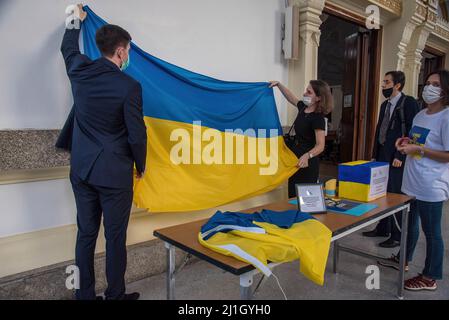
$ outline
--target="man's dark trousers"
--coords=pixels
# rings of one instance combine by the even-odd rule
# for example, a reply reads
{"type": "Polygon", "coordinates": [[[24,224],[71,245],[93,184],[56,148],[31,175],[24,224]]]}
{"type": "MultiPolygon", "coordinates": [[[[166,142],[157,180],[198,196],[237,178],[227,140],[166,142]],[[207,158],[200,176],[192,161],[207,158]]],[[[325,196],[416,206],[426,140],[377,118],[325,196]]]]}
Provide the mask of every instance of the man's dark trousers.
{"type": "Polygon", "coordinates": [[[132,202],[133,190],[124,188],[109,188],[92,185],[72,173],[70,177],[77,207],[77,217],[78,231],[76,247],[76,264],[80,271],[80,289],[75,291],[77,299],[90,300],[96,298],[95,287],[94,256],[96,242],[101,222],[102,212],[106,243],[106,275],[108,286],[104,296],[111,299],[121,299],[125,293],[125,284],[124,277],[127,263],[126,244],[126,234],[132,202]]]}

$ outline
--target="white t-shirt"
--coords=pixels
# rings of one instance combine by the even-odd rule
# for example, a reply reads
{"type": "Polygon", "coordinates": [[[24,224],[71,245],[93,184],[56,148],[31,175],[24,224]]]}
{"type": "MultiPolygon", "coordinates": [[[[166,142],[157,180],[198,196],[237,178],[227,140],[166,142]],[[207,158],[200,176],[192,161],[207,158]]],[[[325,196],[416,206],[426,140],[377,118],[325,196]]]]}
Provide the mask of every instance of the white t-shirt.
{"type": "MultiPolygon", "coordinates": [[[[437,202],[449,200],[449,163],[444,163],[433,160],[425,156],[415,155],[408,155],[405,164],[402,188],[402,192],[410,196],[415,196],[418,200],[430,202],[437,202]]],[[[423,145],[427,148],[440,151],[449,151],[449,107],[435,114],[427,114],[427,109],[422,110],[415,116],[410,134],[410,138],[414,140],[418,145],[423,145]]]]}

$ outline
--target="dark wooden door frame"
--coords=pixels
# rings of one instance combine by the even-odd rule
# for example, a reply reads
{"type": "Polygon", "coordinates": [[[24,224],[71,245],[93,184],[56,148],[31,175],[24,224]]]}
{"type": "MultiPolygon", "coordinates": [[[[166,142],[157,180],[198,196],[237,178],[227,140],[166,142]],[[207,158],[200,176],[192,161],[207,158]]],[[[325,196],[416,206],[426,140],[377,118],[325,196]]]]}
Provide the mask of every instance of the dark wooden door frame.
{"type": "Polygon", "coordinates": [[[374,145],[374,139],[378,118],[379,109],[380,109],[379,99],[381,72],[382,41],[383,29],[382,27],[371,34],[373,38],[372,38],[371,42],[375,46],[370,48],[370,62],[371,69],[369,77],[373,80],[373,85],[368,88],[368,99],[366,129],[367,137],[371,137],[370,139],[366,139],[365,152],[364,152],[366,161],[372,159],[372,153],[374,145]]]}
{"type": "Polygon", "coordinates": [[[445,65],[446,53],[435,48],[431,46],[427,45],[426,45],[424,49],[424,51],[428,52],[440,58],[441,58],[441,63],[440,68],[444,68],[445,65]]]}
{"type": "Polygon", "coordinates": [[[363,85],[364,80],[369,78],[370,69],[369,58],[370,60],[369,51],[369,43],[371,39],[369,34],[363,33],[361,36],[361,48],[360,57],[361,61],[360,80],[362,85],[360,87],[359,108],[356,108],[355,117],[355,121],[358,122],[357,127],[356,147],[353,153],[356,157],[352,156],[354,160],[365,159],[365,147],[367,138],[366,129],[366,123],[368,116],[368,105],[369,101],[368,96],[368,91],[367,85],[363,85]]]}
{"type": "Polygon", "coordinates": [[[330,3],[326,2],[323,11],[325,13],[333,15],[350,22],[355,23],[361,26],[365,27],[365,25],[366,17],[357,14],[347,10],[343,8],[330,3]]]}
{"type": "Polygon", "coordinates": [[[351,161],[356,158],[357,155],[355,154],[358,138],[357,134],[359,122],[354,120],[359,118],[358,112],[360,103],[361,65],[362,37],[361,39],[360,33],[355,33],[345,38],[344,71],[342,86],[342,91],[344,99],[346,100],[346,96],[350,98],[350,105],[346,105],[347,102],[345,101],[342,112],[341,125],[340,150],[340,161],[343,162],[351,161]]]}
{"type": "MultiPolygon", "coordinates": [[[[382,38],[383,28],[381,25],[380,29],[372,30],[370,45],[368,48],[370,54],[369,61],[370,70],[368,76],[372,82],[369,87],[362,90],[367,96],[365,108],[359,113],[359,107],[355,107],[354,136],[353,160],[364,159],[369,160],[372,156],[372,151],[374,143],[373,139],[378,119],[379,105],[380,78],[381,62],[382,38]],[[361,127],[363,132],[359,132],[361,127]]],[[[323,12],[343,19],[361,26],[365,28],[366,17],[357,14],[335,5],[326,2],[323,12]]],[[[364,46],[363,50],[368,49],[364,46]]]]}

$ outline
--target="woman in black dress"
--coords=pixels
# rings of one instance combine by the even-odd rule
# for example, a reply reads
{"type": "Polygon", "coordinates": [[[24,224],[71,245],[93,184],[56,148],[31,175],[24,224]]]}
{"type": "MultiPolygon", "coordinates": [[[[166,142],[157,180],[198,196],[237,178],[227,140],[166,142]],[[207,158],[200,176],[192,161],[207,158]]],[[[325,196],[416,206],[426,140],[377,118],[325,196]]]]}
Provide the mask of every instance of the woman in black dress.
{"type": "Polygon", "coordinates": [[[326,82],[319,80],[311,80],[304,94],[302,100],[298,98],[286,87],[279,82],[275,81],[270,82],[270,87],[278,87],[281,92],[290,103],[297,107],[299,111],[296,119],[294,123],[294,127],[297,143],[296,147],[294,151],[299,160],[297,165],[299,169],[289,180],[289,197],[293,197],[296,195],[295,184],[300,183],[317,183],[319,175],[319,164],[318,155],[324,151],[325,143],[325,115],[331,112],[333,105],[333,98],[329,87],[326,82]]]}

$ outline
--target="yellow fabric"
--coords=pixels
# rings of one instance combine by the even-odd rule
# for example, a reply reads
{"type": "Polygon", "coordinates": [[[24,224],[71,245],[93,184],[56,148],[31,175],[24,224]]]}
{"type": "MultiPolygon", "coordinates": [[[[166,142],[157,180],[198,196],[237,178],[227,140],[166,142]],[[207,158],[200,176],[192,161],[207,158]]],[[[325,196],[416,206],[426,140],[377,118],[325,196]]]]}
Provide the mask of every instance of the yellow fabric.
{"type": "MultiPolygon", "coordinates": [[[[190,143],[190,156],[192,160],[190,164],[176,164],[171,161],[170,154],[179,141],[169,141],[174,130],[184,130],[194,137],[194,125],[186,123],[145,117],[148,139],[146,173],[143,179],[134,182],[134,200],[138,208],[145,208],[153,212],[170,212],[199,210],[218,206],[265,193],[275,188],[284,182],[297,171],[297,158],[285,144],[281,135],[271,138],[259,138],[227,133],[201,126],[201,135],[207,130],[220,136],[223,143],[223,148],[222,152],[223,164],[192,164],[194,152],[198,155],[198,152],[208,153],[210,141],[201,143],[201,151],[190,143]],[[248,144],[254,143],[266,146],[272,163],[277,160],[277,170],[271,175],[260,175],[260,169],[267,169],[270,165],[261,163],[257,155],[255,164],[250,164],[245,160],[245,164],[224,164],[225,158],[225,140],[239,136],[244,140],[244,159],[249,158],[248,144]],[[278,152],[272,151],[269,145],[274,142],[278,143],[278,152]],[[269,141],[273,139],[277,141],[269,141]]],[[[234,139],[234,163],[236,158],[236,148],[237,144],[234,139]]],[[[215,152],[210,152],[211,156],[215,156],[215,152]]]]}
{"type": "MultiPolygon", "coordinates": [[[[293,224],[291,228],[285,229],[268,223],[252,222],[265,230],[267,234],[261,234],[234,230],[227,233],[218,232],[206,241],[203,240],[200,233],[198,237],[201,244],[210,249],[225,255],[231,256],[247,263],[251,262],[234,253],[220,247],[220,246],[232,244],[237,246],[242,250],[253,257],[266,266],[270,262],[278,263],[292,261],[298,259],[300,260],[300,270],[307,278],[320,285],[324,285],[324,276],[329,250],[332,232],[319,221],[314,219],[310,219],[299,223],[293,224]]],[[[263,272],[256,264],[256,268],[263,272]]]]}
{"type": "Polygon", "coordinates": [[[354,166],[364,164],[369,162],[371,161],[359,160],[358,161],[348,162],[344,163],[344,165],[350,166],[354,166]]]}
{"type": "Polygon", "coordinates": [[[369,197],[370,191],[370,185],[366,184],[358,183],[354,182],[340,181],[339,184],[339,198],[345,198],[358,201],[367,202],[380,198],[384,196],[384,194],[379,195],[375,197],[369,197]]]}

